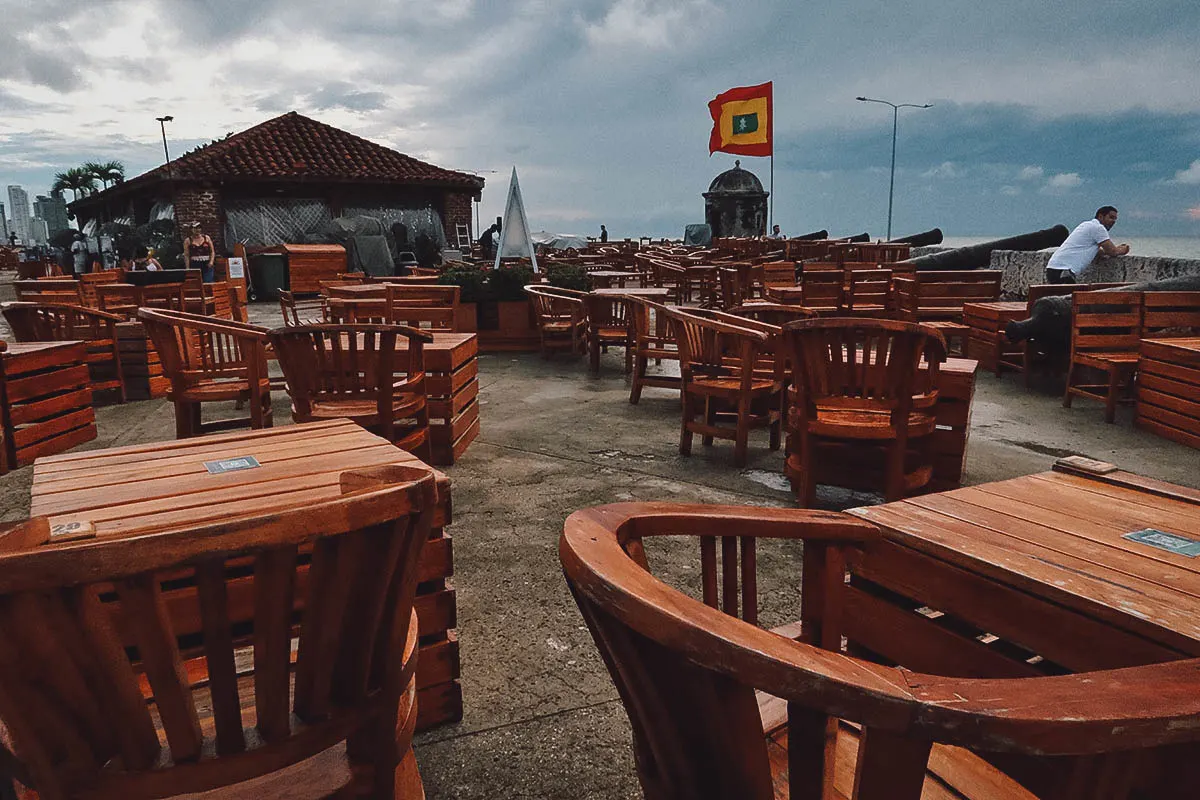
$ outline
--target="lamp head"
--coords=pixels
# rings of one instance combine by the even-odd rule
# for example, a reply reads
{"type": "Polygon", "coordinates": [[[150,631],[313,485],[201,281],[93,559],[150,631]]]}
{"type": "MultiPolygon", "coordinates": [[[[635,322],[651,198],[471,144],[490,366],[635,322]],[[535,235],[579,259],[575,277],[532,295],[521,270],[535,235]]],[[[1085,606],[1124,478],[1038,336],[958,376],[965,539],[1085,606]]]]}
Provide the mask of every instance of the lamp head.
{"type": "Polygon", "coordinates": [[[173,116],[168,115],[166,116],[156,118],[156,121],[159,121],[161,123],[169,122],[173,121],[173,116]]]}
{"type": "Polygon", "coordinates": [[[863,96],[859,96],[855,98],[858,101],[866,101],[869,99],[863,96]]]}

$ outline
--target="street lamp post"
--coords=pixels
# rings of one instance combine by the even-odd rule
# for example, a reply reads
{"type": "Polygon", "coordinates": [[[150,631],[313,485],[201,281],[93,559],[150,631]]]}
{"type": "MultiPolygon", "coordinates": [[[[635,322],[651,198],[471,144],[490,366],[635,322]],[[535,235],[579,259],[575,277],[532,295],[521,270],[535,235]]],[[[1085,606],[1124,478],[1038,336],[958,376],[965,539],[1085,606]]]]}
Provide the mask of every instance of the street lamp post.
{"type": "Polygon", "coordinates": [[[168,115],[155,118],[159,122],[162,136],[165,164],[167,168],[168,176],[168,181],[172,202],[172,213],[175,220],[176,234],[182,243],[182,230],[178,214],[176,190],[173,178],[173,171],[167,145],[167,140],[165,132],[165,123],[173,121],[173,116],[168,115]]]}
{"type": "Polygon", "coordinates": [[[898,125],[898,109],[905,107],[923,109],[932,107],[932,104],[895,104],[888,101],[857,96],[856,101],[878,103],[890,106],[893,110],[893,125],[891,171],[889,186],[889,199],[887,233],[887,240],[891,239],[893,208],[896,148],[898,125]]]}

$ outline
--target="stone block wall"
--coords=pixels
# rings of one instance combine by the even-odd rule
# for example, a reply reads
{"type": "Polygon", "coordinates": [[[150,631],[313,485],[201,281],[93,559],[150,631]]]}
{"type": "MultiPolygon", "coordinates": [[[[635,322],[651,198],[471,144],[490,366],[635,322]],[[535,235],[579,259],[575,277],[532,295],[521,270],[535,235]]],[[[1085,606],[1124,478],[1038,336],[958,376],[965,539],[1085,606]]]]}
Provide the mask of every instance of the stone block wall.
{"type": "Polygon", "coordinates": [[[218,255],[225,255],[224,230],[224,221],[221,207],[222,201],[220,189],[211,186],[194,185],[178,187],[175,194],[175,219],[181,227],[181,235],[187,235],[186,226],[194,222],[199,222],[204,233],[208,234],[212,239],[218,255]]]}
{"type": "MultiPolygon", "coordinates": [[[[1200,260],[1195,260],[1131,255],[1103,259],[1097,258],[1079,277],[1079,281],[1085,283],[1133,283],[1200,274],[1200,260]]],[[[1024,299],[1028,285],[1045,283],[1045,268],[1052,251],[992,251],[990,268],[1003,271],[1002,292],[1005,299],[1024,299]]]]}

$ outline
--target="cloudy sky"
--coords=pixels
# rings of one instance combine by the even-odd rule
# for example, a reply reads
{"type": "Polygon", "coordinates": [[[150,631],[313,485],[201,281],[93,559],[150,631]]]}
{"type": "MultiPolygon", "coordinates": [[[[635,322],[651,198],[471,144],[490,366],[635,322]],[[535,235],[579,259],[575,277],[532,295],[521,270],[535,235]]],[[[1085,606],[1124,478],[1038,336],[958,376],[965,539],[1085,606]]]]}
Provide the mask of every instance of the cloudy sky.
{"type": "MultiPolygon", "coordinates": [[[[481,210],[485,218],[500,213],[512,165],[519,171],[532,228],[593,234],[604,221],[614,236],[681,235],[684,224],[703,220],[702,191],[735,158],[707,152],[709,99],[729,87],[775,81],[775,218],[787,232],[885,233],[891,134],[891,109],[853,100],[859,94],[934,107],[900,112],[894,231],[897,235],[938,226],[951,236],[1006,234],[1085,219],[1102,203],[1121,208],[1118,234],[1200,236],[1200,4],[1193,0],[1041,0],[806,3],[793,0],[438,0],[341,0],[337,3],[309,0],[0,0],[0,185],[23,183],[32,194],[45,191],[55,172],[86,160],[122,159],[131,177],[162,162],[157,115],[174,115],[168,131],[174,154],[292,109],[443,166],[483,172],[488,181],[481,210]]],[[[746,158],[743,163],[768,183],[769,160],[746,158]]]]}

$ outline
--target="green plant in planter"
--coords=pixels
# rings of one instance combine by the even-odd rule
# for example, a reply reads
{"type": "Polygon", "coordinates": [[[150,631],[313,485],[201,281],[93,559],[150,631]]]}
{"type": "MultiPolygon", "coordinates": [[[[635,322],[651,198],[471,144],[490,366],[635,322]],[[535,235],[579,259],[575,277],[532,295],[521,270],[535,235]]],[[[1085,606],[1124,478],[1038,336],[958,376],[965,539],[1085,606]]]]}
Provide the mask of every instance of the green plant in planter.
{"type": "Polygon", "coordinates": [[[460,287],[460,300],[464,303],[478,303],[483,300],[491,299],[491,292],[488,283],[488,271],[477,264],[462,262],[454,265],[442,272],[439,283],[447,285],[455,285],[460,287]]]}
{"type": "Polygon", "coordinates": [[[583,291],[587,291],[590,287],[586,271],[580,266],[568,264],[550,264],[546,270],[547,281],[553,287],[583,291]]]}
{"type": "Polygon", "coordinates": [[[523,290],[524,286],[534,281],[534,272],[531,265],[525,264],[517,264],[509,266],[502,266],[489,272],[488,281],[492,296],[498,302],[527,300],[523,290]]]}

